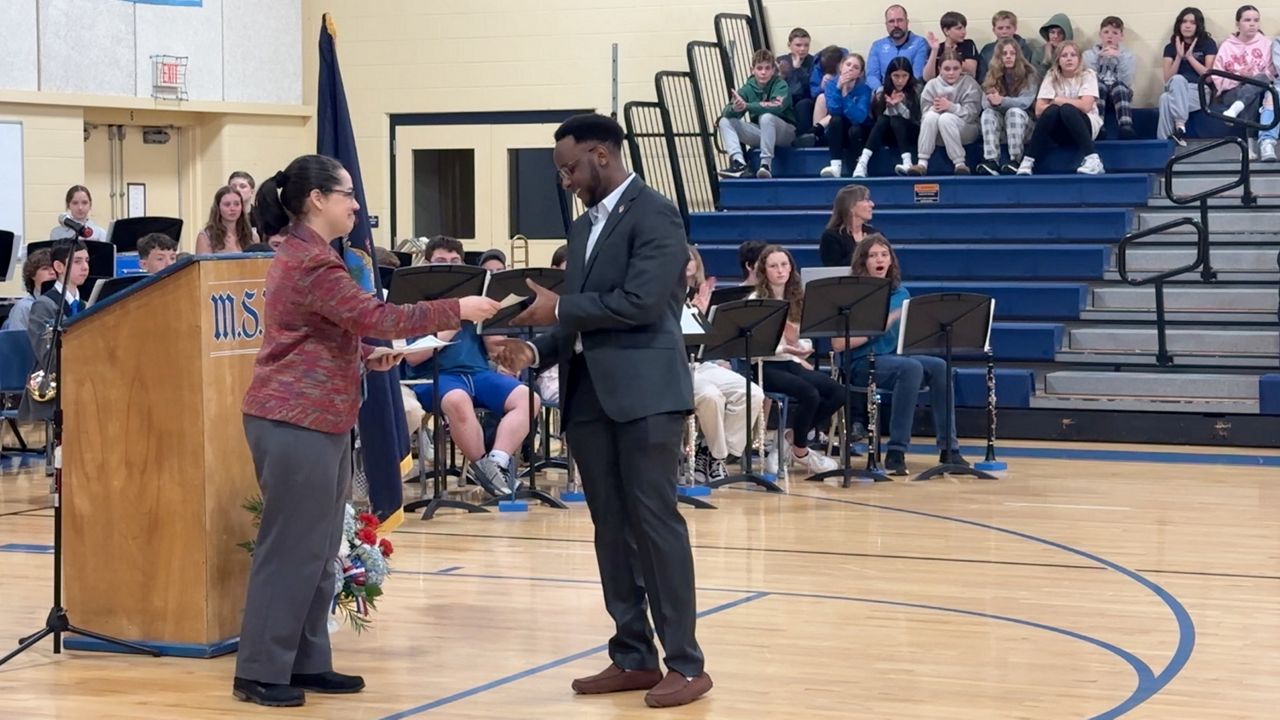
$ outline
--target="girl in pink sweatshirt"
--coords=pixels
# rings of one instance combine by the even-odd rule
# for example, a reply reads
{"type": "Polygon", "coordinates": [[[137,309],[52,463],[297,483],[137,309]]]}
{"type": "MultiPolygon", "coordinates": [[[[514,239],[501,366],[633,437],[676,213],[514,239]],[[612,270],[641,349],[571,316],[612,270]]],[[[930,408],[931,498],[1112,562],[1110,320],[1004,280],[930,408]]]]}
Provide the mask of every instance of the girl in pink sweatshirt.
{"type": "MultiPolygon", "coordinates": [[[[1271,41],[1259,31],[1260,13],[1253,5],[1243,5],[1236,12],[1237,32],[1226,37],[1219,46],[1215,68],[1241,76],[1252,78],[1270,84],[1276,75],[1271,56],[1271,41]]],[[[1264,89],[1255,85],[1245,84],[1229,79],[1215,76],[1212,80],[1218,91],[1218,104],[1228,106],[1224,113],[1229,117],[1241,117],[1257,121],[1262,106],[1264,89]]],[[[1256,159],[1256,130],[1248,129],[1251,159],[1256,159]]]]}

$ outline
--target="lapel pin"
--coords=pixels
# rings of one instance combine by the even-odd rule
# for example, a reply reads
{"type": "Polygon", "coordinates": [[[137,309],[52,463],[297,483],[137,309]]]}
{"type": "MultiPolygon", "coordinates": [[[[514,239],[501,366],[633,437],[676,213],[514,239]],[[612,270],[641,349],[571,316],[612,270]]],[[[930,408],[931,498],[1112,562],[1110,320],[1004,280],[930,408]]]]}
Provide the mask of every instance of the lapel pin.
{"type": "Polygon", "coordinates": [[[619,205],[618,209],[618,213],[621,214],[625,212],[626,206],[624,205],[619,205]]]}

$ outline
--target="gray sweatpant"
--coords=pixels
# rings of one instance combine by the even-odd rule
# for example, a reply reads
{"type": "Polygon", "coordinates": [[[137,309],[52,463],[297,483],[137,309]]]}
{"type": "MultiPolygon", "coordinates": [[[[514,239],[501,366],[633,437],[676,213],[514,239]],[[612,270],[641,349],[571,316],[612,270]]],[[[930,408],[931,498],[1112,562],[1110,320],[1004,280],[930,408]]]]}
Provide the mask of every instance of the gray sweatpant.
{"type": "Polygon", "coordinates": [[[795,141],[796,131],[794,126],[774,114],[765,114],[760,116],[760,125],[755,125],[745,118],[720,118],[718,126],[722,146],[731,159],[744,160],[742,144],[760,147],[761,163],[768,164],[775,155],[775,146],[789,146],[795,141]]]}
{"type": "Polygon", "coordinates": [[[941,137],[948,156],[954,165],[963,165],[966,160],[964,145],[977,139],[980,129],[976,122],[970,123],[954,113],[940,113],[930,108],[923,113],[918,143],[918,164],[928,166],[928,160],[936,147],[939,137],[941,137]]]}
{"type": "Polygon", "coordinates": [[[245,415],[244,427],[265,505],[250,573],[235,676],[264,683],[288,684],[292,675],[332,671],[331,653],[327,623],[333,601],[336,572],[335,565],[351,479],[351,437],[349,433],[328,434],[285,423],[245,415]]]}
{"type": "Polygon", "coordinates": [[[1157,134],[1157,139],[1166,139],[1170,137],[1177,126],[1184,126],[1191,113],[1202,109],[1197,88],[1182,75],[1174,74],[1166,84],[1165,90],[1159,100],[1159,116],[1157,134]]]}

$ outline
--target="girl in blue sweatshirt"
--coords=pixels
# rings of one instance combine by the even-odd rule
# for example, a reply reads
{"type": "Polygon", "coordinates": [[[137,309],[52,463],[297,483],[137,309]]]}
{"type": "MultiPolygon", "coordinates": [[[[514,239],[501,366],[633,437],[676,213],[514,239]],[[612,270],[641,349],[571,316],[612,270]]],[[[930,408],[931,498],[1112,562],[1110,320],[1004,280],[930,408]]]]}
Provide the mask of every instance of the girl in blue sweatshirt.
{"type": "Polygon", "coordinates": [[[828,80],[824,88],[824,98],[831,119],[827,131],[827,138],[830,149],[830,165],[821,171],[821,177],[841,177],[843,168],[853,166],[862,152],[870,127],[871,90],[865,80],[864,71],[865,63],[863,57],[856,53],[851,53],[842,61],[838,75],[828,80]]]}

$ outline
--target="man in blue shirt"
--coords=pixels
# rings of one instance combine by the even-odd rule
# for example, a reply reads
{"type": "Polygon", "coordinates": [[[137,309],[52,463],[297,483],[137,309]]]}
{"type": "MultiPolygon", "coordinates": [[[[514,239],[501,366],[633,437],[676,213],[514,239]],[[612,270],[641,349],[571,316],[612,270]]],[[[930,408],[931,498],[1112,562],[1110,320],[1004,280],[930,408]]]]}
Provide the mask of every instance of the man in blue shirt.
{"type": "Polygon", "coordinates": [[[903,56],[910,59],[914,77],[923,79],[925,66],[931,49],[926,39],[910,32],[907,12],[902,5],[892,5],[885,10],[885,24],[889,36],[873,42],[867,57],[866,81],[873,92],[882,87],[884,71],[895,57],[903,56]]]}

